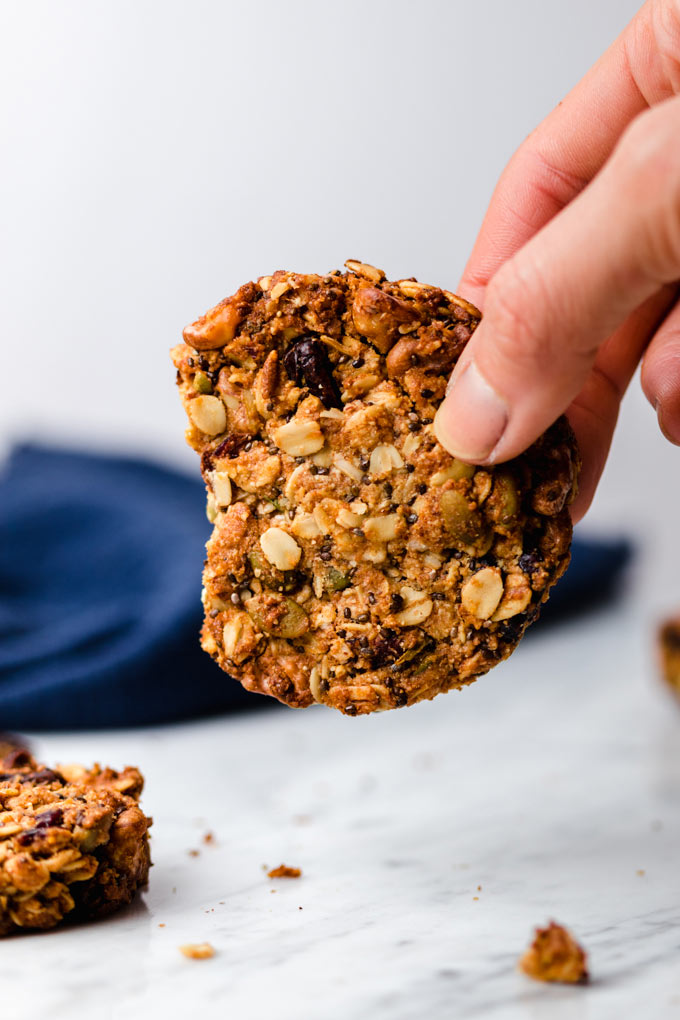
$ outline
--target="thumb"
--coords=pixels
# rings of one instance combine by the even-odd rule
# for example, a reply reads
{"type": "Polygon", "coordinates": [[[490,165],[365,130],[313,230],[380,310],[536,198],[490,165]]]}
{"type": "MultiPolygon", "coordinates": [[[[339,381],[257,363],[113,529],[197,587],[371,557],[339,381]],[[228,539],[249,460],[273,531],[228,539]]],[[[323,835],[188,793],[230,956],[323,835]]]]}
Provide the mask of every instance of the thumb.
{"type": "MultiPolygon", "coordinates": [[[[450,380],[448,391],[433,424],[438,439],[455,457],[476,463],[503,461],[522,453],[571,403],[582,389],[603,343],[643,301],[680,275],[680,96],[640,115],[625,132],[612,156],[590,185],[522,248],[494,275],[486,291],[484,318],[470,340],[450,380]]],[[[641,329],[626,344],[606,344],[606,365],[599,366],[618,395],[624,390],[648,340],[641,329]]]]}

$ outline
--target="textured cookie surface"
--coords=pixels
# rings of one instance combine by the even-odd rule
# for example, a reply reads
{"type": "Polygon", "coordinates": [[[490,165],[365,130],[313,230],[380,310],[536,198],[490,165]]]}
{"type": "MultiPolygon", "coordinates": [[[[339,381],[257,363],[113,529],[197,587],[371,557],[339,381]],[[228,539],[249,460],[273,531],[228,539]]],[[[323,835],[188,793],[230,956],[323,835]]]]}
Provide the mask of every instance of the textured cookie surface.
{"type": "Polygon", "coordinates": [[[17,749],[0,761],[0,936],[23,930],[52,928],[64,920],[87,920],[106,914],[131,901],[137,889],[147,882],[150,861],[147,831],[151,822],[136,804],[144,782],[140,773],[132,767],[119,772],[94,766],[90,771],[78,766],[62,766],[58,771],[37,764],[25,750],[17,749]]]}
{"type": "Polygon", "coordinates": [[[473,306],[449,292],[408,280],[390,282],[374,267],[348,261],[348,271],[321,276],[280,272],[247,284],[184,331],[185,342],[172,350],[179,388],[189,420],[188,443],[199,453],[208,493],[208,516],[214,523],[204,574],[203,648],[246,688],[273,696],[297,708],[318,701],[353,715],[406,705],[468,683],[509,655],[568,563],[571,532],[568,504],[574,496],[579,457],[569,425],[562,418],[524,456],[495,469],[475,468],[452,458],[435,439],[432,422],[450,372],[481,317],[473,306]]]}

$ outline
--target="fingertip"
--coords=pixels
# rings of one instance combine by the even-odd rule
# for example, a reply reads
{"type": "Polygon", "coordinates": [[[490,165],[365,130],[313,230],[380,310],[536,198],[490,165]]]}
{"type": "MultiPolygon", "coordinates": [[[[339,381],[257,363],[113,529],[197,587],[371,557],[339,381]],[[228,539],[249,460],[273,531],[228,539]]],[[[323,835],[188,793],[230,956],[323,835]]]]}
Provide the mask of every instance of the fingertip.
{"type": "Polygon", "coordinates": [[[461,460],[476,464],[491,463],[495,449],[503,436],[508,420],[508,408],[502,397],[497,393],[480,372],[475,362],[471,359],[459,373],[454,373],[447,395],[436,413],[433,425],[436,437],[449,453],[461,460]]]}

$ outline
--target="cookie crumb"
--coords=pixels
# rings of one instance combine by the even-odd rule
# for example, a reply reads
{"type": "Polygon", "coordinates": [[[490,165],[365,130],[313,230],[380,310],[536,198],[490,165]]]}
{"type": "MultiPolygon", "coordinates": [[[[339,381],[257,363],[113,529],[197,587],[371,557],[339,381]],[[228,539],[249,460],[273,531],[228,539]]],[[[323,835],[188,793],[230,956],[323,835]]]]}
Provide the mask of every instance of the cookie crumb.
{"type": "Polygon", "coordinates": [[[519,968],[528,976],[536,980],[547,982],[572,983],[584,983],[588,980],[587,959],[585,952],[568,931],[554,921],[550,921],[547,928],[537,928],[533,942],[519,961],[519,968]]]}
{"type": "Polygon", "coordinates": [[[680,697],[680,616],[676,615],[664,621],[658,629],[657,640],[659,658],[662,678],[676,695],[680,697]]]}
{"type": "Polygon", "coordinates": [[[302,875],[301,868],[291,867],[281,864],[280,866],[269,871],[267,876],[271,879],[282,878],[298,878],[302,875]]]}
{"type": "Polygon", "coordinates": [[[203,843],[207,845],[215,845],[216,841],[213,831],[207,831],[202,838],[203,843]]]}
{"type": "Polygon", "coordinates": [[[186,957],[192,959],[207,959],[215,956],[215,951],[212,945],[207,942],[202,943],[196,943],[186,944],[179,946],[180,952],[186,957]]]}
{"type": "Polygon", "coordinates": [[[200,851],[196,849],[189,849],[187,852],[188,856],[193,857],[197,857],[200,855],[200,851]]]}

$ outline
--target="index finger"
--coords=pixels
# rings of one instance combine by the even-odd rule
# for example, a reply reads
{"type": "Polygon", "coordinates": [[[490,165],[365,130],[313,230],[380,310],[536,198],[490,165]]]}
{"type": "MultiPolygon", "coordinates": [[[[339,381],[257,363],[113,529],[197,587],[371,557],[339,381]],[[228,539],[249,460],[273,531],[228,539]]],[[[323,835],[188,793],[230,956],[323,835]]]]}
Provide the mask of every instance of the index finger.
{"type": "Polygon", "coordinates": [[[499,267],[579,193],[605,163],[626,126],[642,110],[680,91],[680,80],[673,82],[662,55],[665,48],[680,55],[680,0],[648,0],[612,44],[568,95],[531,134],[515,153],[502,175],[493,195],[478,236],[458,287],[459,292],[482,308],[486,286],[499,267]]]}

